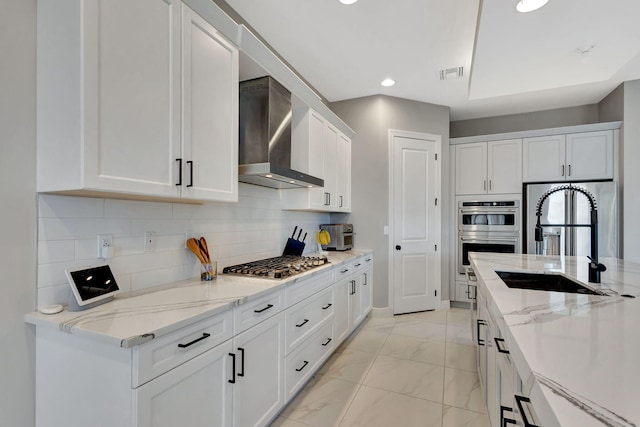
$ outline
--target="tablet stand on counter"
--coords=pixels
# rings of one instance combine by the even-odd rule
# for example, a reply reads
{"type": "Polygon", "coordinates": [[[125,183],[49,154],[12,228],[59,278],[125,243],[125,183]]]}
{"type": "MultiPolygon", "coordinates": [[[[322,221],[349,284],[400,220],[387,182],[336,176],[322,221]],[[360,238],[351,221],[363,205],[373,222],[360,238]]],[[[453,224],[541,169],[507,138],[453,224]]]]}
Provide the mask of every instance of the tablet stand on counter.
{"type": "Polygon", "coordinates": [[[68,311],[72,312],[86,310],[100,305],[109,302],[114,299],[114,295],[121,292],[108,265],[101,266],[74,270],[65,270],[66,275],[72,290],[72,294],[69,299],[68,311]]]}

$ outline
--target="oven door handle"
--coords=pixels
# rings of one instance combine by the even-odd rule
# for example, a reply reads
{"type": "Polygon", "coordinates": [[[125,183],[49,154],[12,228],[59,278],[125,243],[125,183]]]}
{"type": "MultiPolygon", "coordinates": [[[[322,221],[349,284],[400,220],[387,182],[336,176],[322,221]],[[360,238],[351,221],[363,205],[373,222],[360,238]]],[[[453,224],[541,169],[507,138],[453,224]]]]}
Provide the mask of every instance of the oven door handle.
{"type": "Polygon", "coordinates": [[[458,213],[465,214],[489,214],[493,215],[503,213],[514,213],[518,211],[515,209],[507,209],[485,210],[479,210],[465,209],[461,209],[458,213]]]}
{"type": "Polygon", "coordinates": [[[510,238],[506,237],[486,238],[481,238],[467,237],[461,236],[460,239],[461,241],[470,242],[486,243],[495,242],[517,242],[518,238],[516,237],[510,238]]]}

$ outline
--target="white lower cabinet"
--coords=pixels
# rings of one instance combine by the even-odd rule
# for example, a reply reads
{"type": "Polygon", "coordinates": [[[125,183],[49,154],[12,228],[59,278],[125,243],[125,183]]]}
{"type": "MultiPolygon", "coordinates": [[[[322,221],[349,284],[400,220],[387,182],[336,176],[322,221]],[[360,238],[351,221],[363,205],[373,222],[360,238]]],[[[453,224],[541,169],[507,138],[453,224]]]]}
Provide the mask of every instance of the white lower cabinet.
{"type": "Polygon", "coordinates": [[[54,328],[36,327],[36,426],[41,427],[81,427],[92,425],[127,427],[171,427],[181,425],[192,427],[252,427],[268,425],[303,386],[340,343],[357,327],[371,308],[372,254],[352,262],[298,281],[285,289],[279,289],[141,344],[128,348],[61,332],[54,328]]]}
{"type": "Polygon", "coordinates": [[[229,354],[233,348],[232,341],[228,341],[198,356],[190,361],[133,390],[134,410],[137,427],[173,427],[181,425],[197,427],[231,426],[233,417],[233,388],[229,380],[231,376],[231,360],[229,354]]]}
{"type": "Polygon", "coordinates": [[[233,341],[232,358],[235,358],[235,370],[232,376],[234,409],[233,411],[234,427],[248,427],[265,425],[277,414],[284,404],[284,384],[283,380],[284,346],[284,313],[279,313],[235,337],[233,341]]]}

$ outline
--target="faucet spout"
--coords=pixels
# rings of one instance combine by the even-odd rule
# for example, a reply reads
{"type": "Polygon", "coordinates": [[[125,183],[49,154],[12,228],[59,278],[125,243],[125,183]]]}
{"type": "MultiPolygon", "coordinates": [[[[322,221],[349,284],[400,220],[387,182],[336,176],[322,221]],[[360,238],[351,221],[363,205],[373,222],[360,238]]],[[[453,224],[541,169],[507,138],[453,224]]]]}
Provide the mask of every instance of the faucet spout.
{"type": "Polygon", "coordinates": [[[589,282],[596,283],[601,283],[601,272],[606,270],[606,266],[598,262],[598,222],[597,207],[595,197],[589,192],[583,188],[567,184],[554,187],[543,194],[538,201],[536,209],[537,222],[535,228],[535,242],[543,242],[543,232],[542,227],[546,226],[570,228],[571,227],[590,227],[590,250],[591,254],[588,257],[590,261],[588,274],[589,282]],[[557,192],[566,190],[578,192],[582,194],[588,199],[590,207],[590,224],[541,224],[542,208],[548,197],[557,192]]]}

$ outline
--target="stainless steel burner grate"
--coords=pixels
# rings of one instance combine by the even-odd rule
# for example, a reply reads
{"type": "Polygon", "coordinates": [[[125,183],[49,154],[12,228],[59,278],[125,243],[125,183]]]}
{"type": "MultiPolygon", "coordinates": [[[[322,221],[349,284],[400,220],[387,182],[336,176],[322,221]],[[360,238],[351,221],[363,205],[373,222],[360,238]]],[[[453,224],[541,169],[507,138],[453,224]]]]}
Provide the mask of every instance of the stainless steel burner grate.
{"type": "Polygon", "coordinates": [[[305,257],[307,256],[280,256],[227,267],[223,268],[223,273],[227,274],[247,276],[255,276],[267,278],[280,279],[307,271],[319,266],[329,263],[327,257],[323,256],[305,257]]]}

